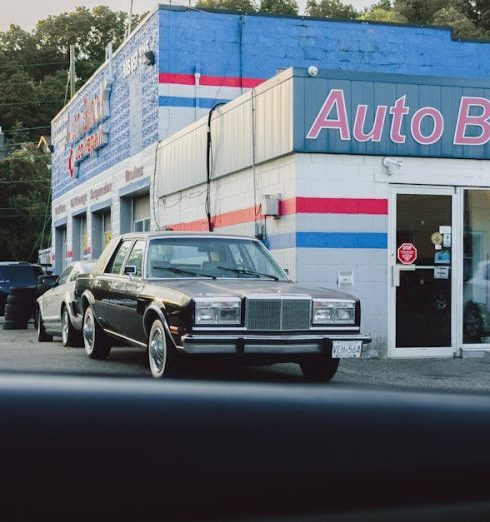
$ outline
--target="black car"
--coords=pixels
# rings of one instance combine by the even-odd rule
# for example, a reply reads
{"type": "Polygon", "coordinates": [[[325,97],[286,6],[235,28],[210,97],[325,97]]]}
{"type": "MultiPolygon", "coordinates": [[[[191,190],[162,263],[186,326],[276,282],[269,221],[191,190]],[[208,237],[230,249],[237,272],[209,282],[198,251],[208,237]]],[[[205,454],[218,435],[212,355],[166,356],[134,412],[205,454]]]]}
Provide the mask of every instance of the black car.
{"type": "Polygon", "coordinates": [[[154,378],[169,375],[188,357],[216,356],[252,364],[291,362],[300,364],[305,377],[315,380],[328,380],[334,377],[341,357],[361,357],[362,344],[370,342],[370,338],[360,334],[360,304],[358,299],[343,292],[294,284],[260,241],[251,238],[203,233],[154,232],[127,234],[115,239],[109,244],[90,274],[81,274],[76,283],[75,294],[79,314],[83,316],[83,333],[85,349],[91,358],[106,359],[115,340],[129,343],[147,350],[150,370],[154,378]]]}
{"type": "Polygon", "coordinates": [[[44,274],[42,267],[39,265],[33,264],[26,262],[20,262],[8,261],[6,262],[0,262],[0,315],[4,315],[5,306],[8,294],[9,294],[12,288],[29,288],[33,290],[32,299],[33,303],[38,280],[38,276],[44,274]]]}

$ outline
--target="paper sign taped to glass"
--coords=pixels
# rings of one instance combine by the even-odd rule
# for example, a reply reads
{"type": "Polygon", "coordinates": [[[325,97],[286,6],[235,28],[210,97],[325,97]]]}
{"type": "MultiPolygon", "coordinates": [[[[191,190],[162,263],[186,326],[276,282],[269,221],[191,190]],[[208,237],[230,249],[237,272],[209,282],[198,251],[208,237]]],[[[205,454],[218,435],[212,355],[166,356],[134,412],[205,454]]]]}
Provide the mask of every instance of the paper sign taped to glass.
{"type": "Polygon", "coordinates": [[[436,252],[435,251],[434,259],[434,263],[437,264],[450,264],[451,260],[451,255],[449,250],[441,250],[436,252]]]}

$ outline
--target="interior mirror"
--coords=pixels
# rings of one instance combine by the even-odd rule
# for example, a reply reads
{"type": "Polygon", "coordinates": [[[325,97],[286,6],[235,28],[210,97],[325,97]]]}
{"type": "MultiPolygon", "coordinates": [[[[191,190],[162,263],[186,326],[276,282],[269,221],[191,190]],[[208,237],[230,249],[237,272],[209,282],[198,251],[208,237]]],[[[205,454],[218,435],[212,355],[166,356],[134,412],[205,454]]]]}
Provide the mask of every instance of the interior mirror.
{"type": "Polygon", "coordinates": [[[129,275],[135,275],[137,271],[137,267],[134,265],[126,265],[124,269],[124,274],[129,275]]]}

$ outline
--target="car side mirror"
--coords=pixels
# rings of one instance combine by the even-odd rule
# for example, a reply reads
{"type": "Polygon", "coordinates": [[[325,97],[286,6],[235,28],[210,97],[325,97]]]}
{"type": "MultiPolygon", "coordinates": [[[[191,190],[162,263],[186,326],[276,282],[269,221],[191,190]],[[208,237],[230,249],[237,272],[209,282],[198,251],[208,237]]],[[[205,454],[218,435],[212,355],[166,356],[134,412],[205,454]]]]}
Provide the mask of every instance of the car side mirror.
{"type": "Polygon", "coordinates": [[[124,274],[127,275],[131,275],[129,276],[135,275],[137,271],[137,267],[134,265],[126,265],[124,269],[124,274]]]}

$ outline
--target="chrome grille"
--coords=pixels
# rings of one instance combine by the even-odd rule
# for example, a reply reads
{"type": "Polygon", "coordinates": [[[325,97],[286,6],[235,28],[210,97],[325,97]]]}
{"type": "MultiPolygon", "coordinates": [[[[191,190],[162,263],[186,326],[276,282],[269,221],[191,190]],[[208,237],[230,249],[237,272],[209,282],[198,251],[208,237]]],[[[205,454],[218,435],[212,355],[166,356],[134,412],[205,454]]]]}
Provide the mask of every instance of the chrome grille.
{"type": "Polygon", "coordinates": [[[245,324],[248,330],[286,331],[297,330],[304,330],[310,328],[311,314],[311,299],[307,297],[284,298],[276,297],[268,298],[254,297],[246,298],[246,309],[245,324]]]}

